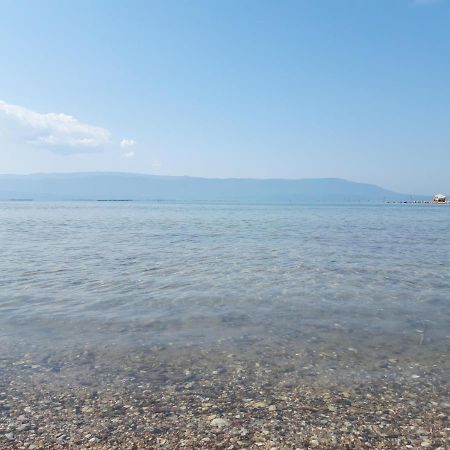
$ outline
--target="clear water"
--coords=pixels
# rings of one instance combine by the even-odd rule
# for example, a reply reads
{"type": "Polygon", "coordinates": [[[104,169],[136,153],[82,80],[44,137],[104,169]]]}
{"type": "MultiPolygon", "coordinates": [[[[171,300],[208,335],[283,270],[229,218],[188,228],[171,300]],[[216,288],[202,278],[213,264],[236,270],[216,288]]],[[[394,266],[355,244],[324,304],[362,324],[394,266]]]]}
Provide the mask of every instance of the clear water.
{"type": "Polygon", "coordinates": [[[413,373],[432,370],[447,379],[450,339],[450,207],[427,205],[252,205],[76,202],[68,203],[8,203],[0,203],[0,340],[5,368],[27,356],[43,365],[50,352],[55,365],[77,374],[76,353],[89,347],[107,373],[112,373],[134,354],[170,348],[172,358],[189,355],[184,362],[187,367],[201,360],[201,351],[232,352],[243,359],[264,359],[267,366],[282,367],[292,363],[291,355],[303,355],[302,367],[313,364],[319,377],[332,367],[334,377],[384,376],[385,361],[395,361],[413,373]]]}

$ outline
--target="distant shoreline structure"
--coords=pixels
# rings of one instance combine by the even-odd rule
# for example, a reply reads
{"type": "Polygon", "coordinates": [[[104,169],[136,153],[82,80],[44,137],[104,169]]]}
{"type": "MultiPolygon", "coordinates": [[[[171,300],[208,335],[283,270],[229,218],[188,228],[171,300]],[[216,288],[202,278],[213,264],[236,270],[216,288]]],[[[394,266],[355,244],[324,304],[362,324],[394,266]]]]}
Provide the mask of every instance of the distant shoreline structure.
{"type": "Polygon", "coordinates": [[[445,194],[440,193],[435,195],[434,195],[432,199],[430,200],[425,200],[403,201],[389,201],[385,203],[402,203],[423,204],[444,205],[448,205],[450,204],[450,200],[447,200],[447,198],[445,194]]]}
{"type": "Polygon", "coordinates": [[[385,203],[390,204],[421,204],[440,205],[450,205],[450,201],[441,202],[437,202],[422,200],[416,200],[414,201],[388,201],[385,203]]]}

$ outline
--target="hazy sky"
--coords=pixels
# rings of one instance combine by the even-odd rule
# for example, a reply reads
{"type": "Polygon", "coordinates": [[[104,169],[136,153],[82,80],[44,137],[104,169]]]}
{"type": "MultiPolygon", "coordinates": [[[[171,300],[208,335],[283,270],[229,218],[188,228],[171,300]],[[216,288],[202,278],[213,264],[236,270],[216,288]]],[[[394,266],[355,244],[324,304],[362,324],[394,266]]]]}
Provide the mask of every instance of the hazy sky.
{"type": "Polygon", "coordinates": [[[251,0],[160,1],[64,0],[44,1],[0,0],[0,173],[16,173],[105,170],[215,177],[278,177],[282,178],[339,177],[378,184],[399,191],[415,193],[450,192],[450,0],[251,0]]]}

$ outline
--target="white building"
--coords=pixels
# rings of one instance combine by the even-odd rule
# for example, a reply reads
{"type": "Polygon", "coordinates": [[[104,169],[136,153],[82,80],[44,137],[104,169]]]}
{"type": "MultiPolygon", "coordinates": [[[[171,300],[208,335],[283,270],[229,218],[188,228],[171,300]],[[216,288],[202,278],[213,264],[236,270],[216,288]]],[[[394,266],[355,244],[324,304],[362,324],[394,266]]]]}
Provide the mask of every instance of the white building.
{"type": "Polygon", "coordinates": [[[434,196],[432,201],[435,203],[445,203],[446,201],[446,197],[445,195],[440,193],[441,194],[437,194],[434,196]]]}

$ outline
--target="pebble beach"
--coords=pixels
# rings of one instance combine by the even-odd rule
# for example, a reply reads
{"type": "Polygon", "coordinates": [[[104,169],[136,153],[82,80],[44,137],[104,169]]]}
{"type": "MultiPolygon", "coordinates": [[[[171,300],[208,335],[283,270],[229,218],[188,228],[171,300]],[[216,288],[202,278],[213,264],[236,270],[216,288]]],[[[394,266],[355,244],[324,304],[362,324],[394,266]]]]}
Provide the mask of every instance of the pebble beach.
{"type": "Polygon", "coordinates": [[[449,361],[445,353],[433,355],[435,361],[387,357],[378,347],[372,355],[362,355],[354,348],[325,349],[310,343],[306,349],[269,346],[258,343],[237,346],[200,348],[194,346],[185,348],[157,347],[139,352],[117,354],[113,349],[99,353],[87,348],[62,355],[47,355],[43,360],[26,353],[21,360],[2,359],[0,385],[0,448],[23,449],[256,449],[447,449],[450,445],[450,428],[449,361]]]}

